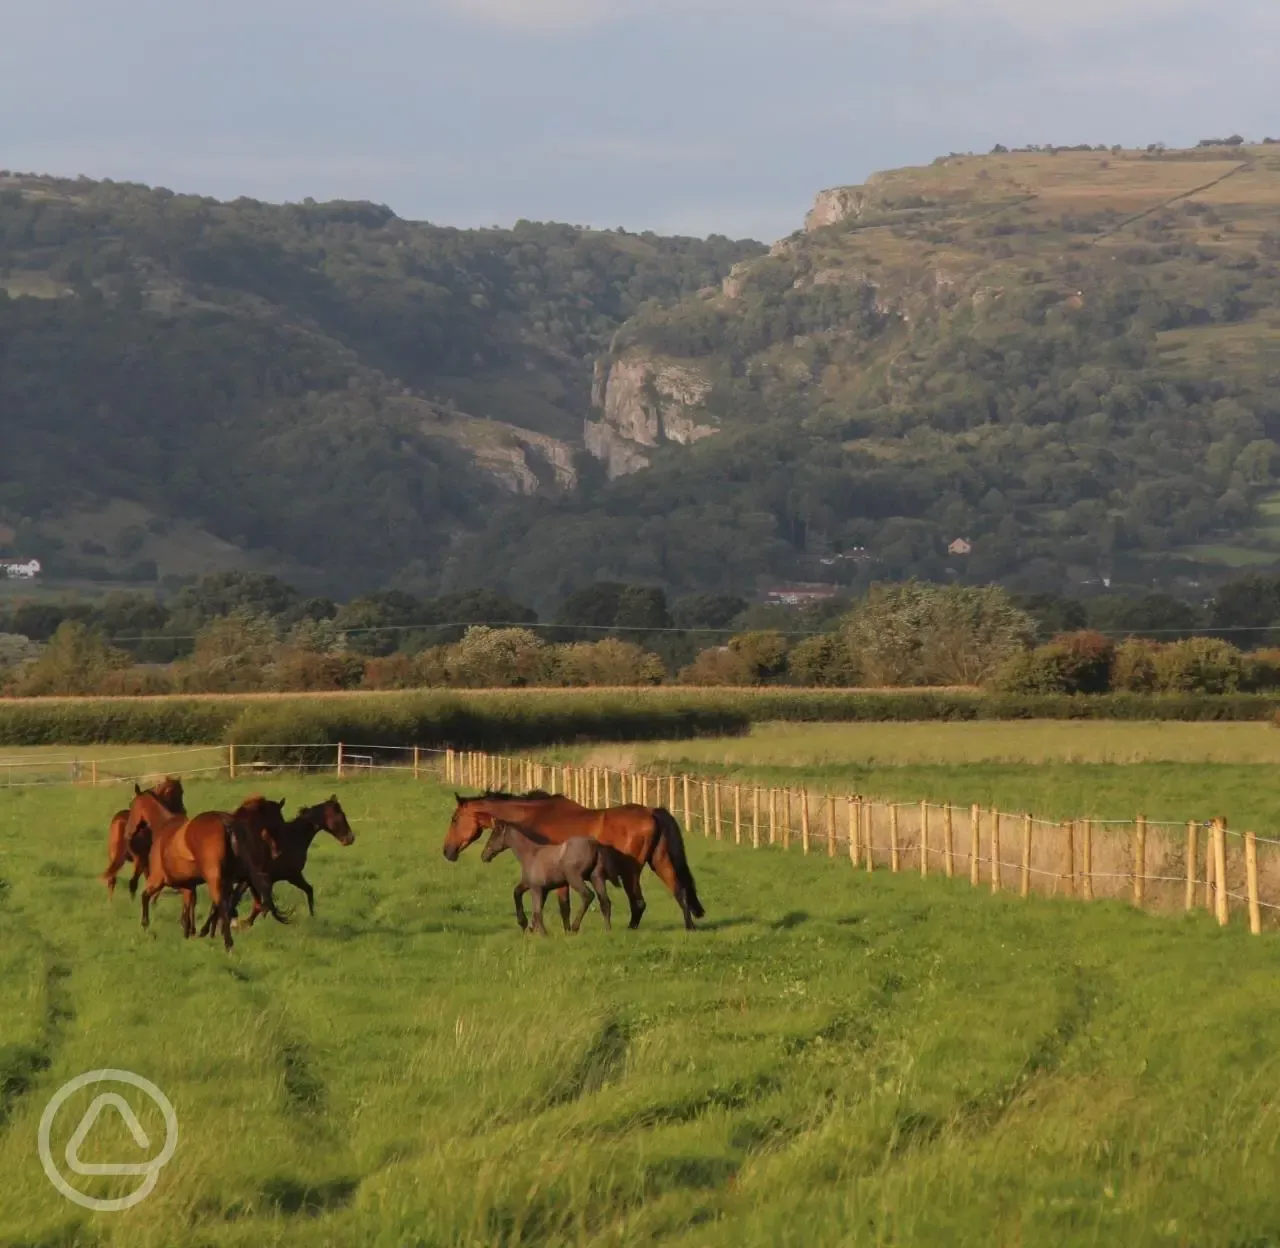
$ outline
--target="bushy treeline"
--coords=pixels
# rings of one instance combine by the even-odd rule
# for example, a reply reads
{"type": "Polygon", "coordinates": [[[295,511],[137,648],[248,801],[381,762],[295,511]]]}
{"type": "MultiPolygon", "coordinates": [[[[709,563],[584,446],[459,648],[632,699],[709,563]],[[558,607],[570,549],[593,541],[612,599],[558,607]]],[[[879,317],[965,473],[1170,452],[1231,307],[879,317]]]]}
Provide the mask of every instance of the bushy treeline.
{"type": "MultiPolygon", "coordinates": [[[[589,587],[565,602],[555,624],[535,632],[533,611],[486,591],[426,603],[401,593],[371,595],[342,605],[302,597],[277,581],[234,576],[202,582],[165,608],[164,632],[152,635],[141,648],[184,641],[184,653],[168,662],[142,662],[91,617],[65,617],[43,644],[17,634],[0,634],[0,685],[9,696],[120,695],[547,687],[740,686],[782,685],[837,688],[978,687],[1009,694],[1190,693],[1224,694],[1280,690],[1280,648],[1245,652],[1220,637],[1193,635],[1197,617],[1187,605],[1157,596],[1108,607],[1112,619],[1149,629],[1120,639],[1081,625],[1088,617],[1082,605],[1065,599],[1016,599],[1001,588],[910,582],[876,587],[837,616],[791,612],[716,596],[684,600],[669,611],[661,589],[603,583],[589,587]],[[467,614],[512,622],[467,624],[467,614]],[[721,640],[715,632],[727,624],[741,629],[721,640]],[[189,640],[173,629],[195,627],[189,640]]],[[[1280,579],[1254,576],[1223,589],[1208,618],[1247,620],[1242,634],[1267,641],[1280,614],[1280,579]]]]}

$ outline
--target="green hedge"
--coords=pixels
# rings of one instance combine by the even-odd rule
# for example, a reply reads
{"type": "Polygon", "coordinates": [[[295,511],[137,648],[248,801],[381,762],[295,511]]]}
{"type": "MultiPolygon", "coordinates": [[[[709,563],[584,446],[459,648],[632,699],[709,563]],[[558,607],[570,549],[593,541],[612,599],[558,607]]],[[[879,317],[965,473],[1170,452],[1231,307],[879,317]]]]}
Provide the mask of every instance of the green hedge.
{"type": "Polygon", "coordinates": [[[383,695],[277,698],[267,700],[182,698],[13,701],[0,703],[0,746],[123,744],[289,744],[416,745],[501,750],[583,742],[668,739],[741,734],[753,722],[876,722],[1068,719],[1267,721],[1280,709],[1277,695],[1118,694],[1087,696],[1023,696],[946,691],[893,692],[775,689],[709,691],[657,689],[650,691],[566,691],[482,694],[417,692],[383,695]]]}

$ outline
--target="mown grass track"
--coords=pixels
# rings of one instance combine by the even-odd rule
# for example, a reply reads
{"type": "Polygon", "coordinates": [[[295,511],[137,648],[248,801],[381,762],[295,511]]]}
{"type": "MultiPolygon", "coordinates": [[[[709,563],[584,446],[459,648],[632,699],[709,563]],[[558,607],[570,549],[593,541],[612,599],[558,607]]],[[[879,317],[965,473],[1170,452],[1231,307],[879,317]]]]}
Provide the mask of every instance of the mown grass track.
{"type": "MultiPolygon", "coordinates": [[[[692,859],[709,915],[703,931],[686,936],[676,906],[651,877],[643,929],[606,935],[594,914],[578,938],[521,939],[510,913],[511,862],[482,866],[474,849],[451,867],[438,852],[451,800],[433,786],[386,778],[346,782],[339,790],[358,837],[350,850],[318,841],[311,864],[320,913],[238,935],[234,953],[179,938],[176,897],[162,899],[150,937],[124,895],[109,906],[100,883],[106,820],[119,793],[61,790],[3,794],[0,809],[0,1244],[49,1246],[612,1244],[1261,1244],[1280,1242],[1280,1196],[1272,1176],[1280,1132],[1273,1096],[1280,1074],[1275,941],[1196,919],[1142,917],[1122,906],[995,898],[955,881],[855,874],[846,863],[691,841],[692,859]],[[178,1152],[152,1197],[125,1214],[89,1214],[66,1203],[46,1181],[35,1153],[36,1126],[46,1100],[66,1078],[105,1065],[151,1077],[175,1102],[182,1130],[178,1152]]],[[[229,805],[245,787],[192,782],[190,808],[229,805]]],[[[296,801],[326,796],[333,781],[284,779],[268,789],[296,801]]]]}

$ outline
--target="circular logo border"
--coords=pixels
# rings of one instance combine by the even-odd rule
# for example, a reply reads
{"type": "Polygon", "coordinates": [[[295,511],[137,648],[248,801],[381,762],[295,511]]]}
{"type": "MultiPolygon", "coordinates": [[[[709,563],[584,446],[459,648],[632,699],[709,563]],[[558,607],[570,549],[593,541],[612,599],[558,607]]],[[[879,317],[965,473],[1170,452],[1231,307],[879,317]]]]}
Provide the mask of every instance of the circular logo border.
{"type": "Polygon", "coordinates": [[[47,1104],[40,1121],[38,1132],[38,1150],[45,1173],[55,1188],[73,1203],[96,1212],[118,1212],[133,1207],[151,1194],[158,1182],[160,1170],[173,1158],[178,1142],[178,1125],[176,1111],[166,1095],[152,1082],[132,1072],[115,1069],[101,1069],[84,1073],[62,1085],[47,1104]],[[103,1199],[86,1196],[67,1182],[53,1160],[50,1139],[53,1123],[59,1109],[70,1096],[84,1087],[99,1083],[121,1083],[140,1089],[158,1106],[164,1118],[166,1130],[165,1144],[160,1153],[145,1165],[145,1178],[141,1186],[129,1196],[115,1199],[103,1199]]]}

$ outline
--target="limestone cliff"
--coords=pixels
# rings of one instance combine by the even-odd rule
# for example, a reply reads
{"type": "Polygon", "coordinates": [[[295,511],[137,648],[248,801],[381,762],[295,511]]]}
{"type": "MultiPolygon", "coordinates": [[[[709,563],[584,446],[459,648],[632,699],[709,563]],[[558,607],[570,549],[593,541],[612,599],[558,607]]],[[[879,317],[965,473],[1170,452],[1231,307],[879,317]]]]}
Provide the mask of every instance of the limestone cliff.
{"type": "Polygon", "coordinates": [[[592,401],[601,413],[600,419],[585,421],[584,440],[587,451],[605,464],[609,477],[617,477],[646,467],[650,461],[643,448],[655,448],[666,443],[691,444],[718,431],[705,417],[698,419],[712,384],[695,364],[662,360],[643,353],[633,353],[614,360],[611,365],[598,364],[592,401]]]}

